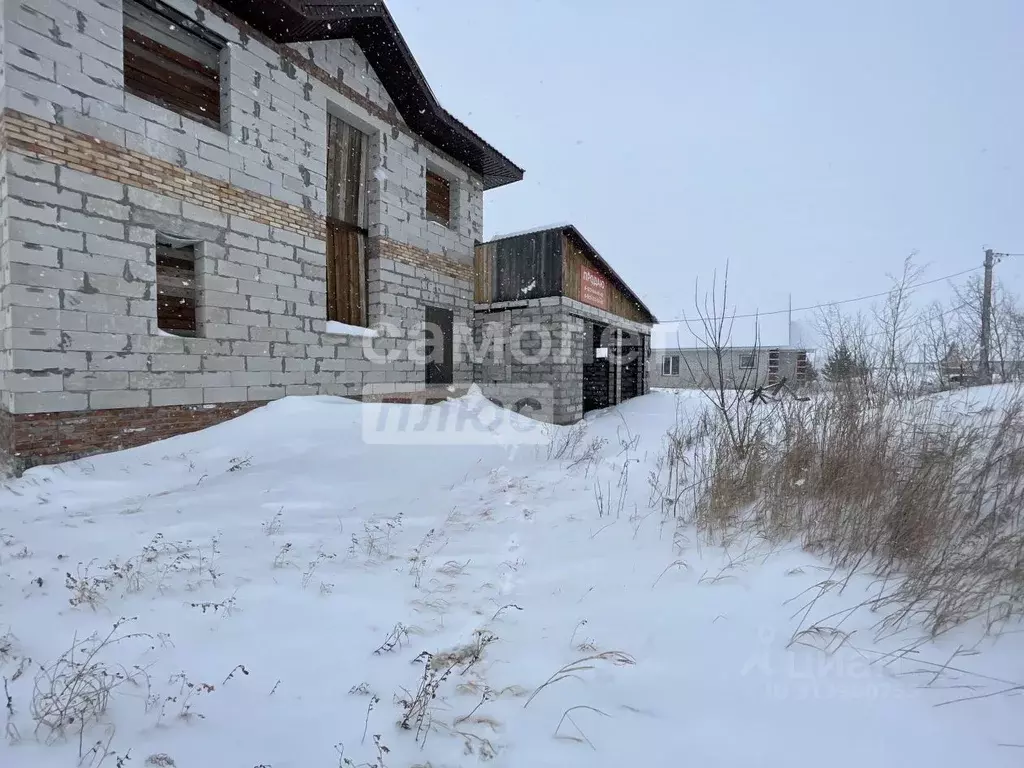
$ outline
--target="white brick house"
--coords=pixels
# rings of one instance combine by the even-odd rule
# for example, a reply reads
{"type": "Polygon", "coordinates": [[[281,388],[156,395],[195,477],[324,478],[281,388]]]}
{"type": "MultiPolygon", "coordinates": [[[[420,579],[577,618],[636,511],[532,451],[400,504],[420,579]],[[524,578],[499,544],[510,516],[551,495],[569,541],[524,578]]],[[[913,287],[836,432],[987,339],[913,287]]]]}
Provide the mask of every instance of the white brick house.
{"type": "Polygon", "coordinates": [[[481,240],[483,191],[522,179],[522,171],[438,105],[383,2],[349,0],[342,6],[269,0],[3,0],[1,93],[3,112],[0,209],[0,451],[29,462],[116,448],[207,425],[286,394],[362,395],[367,385],[382,384],[395,390],[470,381],[474,368],[450,330],[471,327],[474,244],[481,240]],[[426,362],[398,353],[423,337],[425,320],[444,330],[443,353],[426,362]],[[358,326],[387,328],[374,339],[358,326]]]}

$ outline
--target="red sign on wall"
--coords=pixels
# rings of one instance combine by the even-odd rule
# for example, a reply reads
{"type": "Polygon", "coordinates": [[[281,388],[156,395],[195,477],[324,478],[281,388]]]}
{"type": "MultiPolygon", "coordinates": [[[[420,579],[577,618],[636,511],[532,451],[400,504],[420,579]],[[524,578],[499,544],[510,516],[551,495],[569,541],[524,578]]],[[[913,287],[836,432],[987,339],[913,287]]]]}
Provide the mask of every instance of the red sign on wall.
{"type": "Polygon", "coordinates": [[[580,297],[581,301],[592,306],[607,310],[609,305],[608,292],[608,283],[599,272],[584,265],[580,265],[580,282],[581,286],[580,297]]]}

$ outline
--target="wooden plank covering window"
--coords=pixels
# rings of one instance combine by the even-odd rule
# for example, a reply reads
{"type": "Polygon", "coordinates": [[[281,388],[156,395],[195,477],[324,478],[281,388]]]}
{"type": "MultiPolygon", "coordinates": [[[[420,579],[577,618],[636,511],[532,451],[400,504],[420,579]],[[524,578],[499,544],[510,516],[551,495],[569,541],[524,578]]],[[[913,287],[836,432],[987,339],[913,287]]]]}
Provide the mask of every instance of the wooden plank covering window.
{"type": "Polygon", "coordinates": [[[328,319],[360,327],[366,323],[365,302],[365,279],[363,269],[363,235],[358,229],[334,219],[327,220],[328,285],[328,319]]]}
{"type": "Polygon", "coordinates": [[[428,219],[449,227],[451,221],[451,184],[449,180],[427,169],[426,174],[426,214],[428,219]]]}
{"type": "Polygon", "coordinates": [[[154,0],[123,0],[124,20],[124,74],[125,90],[141,98],[151,101],[215,127],[220,127],[220,57],[223,42],[190,20],[154,0]]]}
{"type": "Polygon", "coordinates": [[[366,170],[368,141],[364,134],[334,115],[328,115],[327,192],[328,196],[327,237],[327,319],[357,326],[365,325],[367,321],[366,277],[365,270],[366,170]]]}
{"type": "Polygon", "coordinates": [[[195,247],[191,245],[177,247],[157,243],[157,314],[158,326],[161,330],[180,336],[195,336],[197,328],[196,317],[195,247]]]}

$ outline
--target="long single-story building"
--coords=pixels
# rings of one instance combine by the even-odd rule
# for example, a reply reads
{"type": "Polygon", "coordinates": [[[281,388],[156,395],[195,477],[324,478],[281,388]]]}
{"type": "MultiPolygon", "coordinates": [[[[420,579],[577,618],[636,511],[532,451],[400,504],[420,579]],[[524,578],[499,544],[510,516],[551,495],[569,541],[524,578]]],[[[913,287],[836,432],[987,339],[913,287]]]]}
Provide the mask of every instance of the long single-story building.
{"type": "Polygon", "coordinates": [[[723,350],[721,364],[714,351],[706,347],[656,349],[653,353],[650,380],[652,388],[707,388],[721,385],[729,389],[748,389],[754,386],[775,384],[784,378],[793,386],[803,385],[810,371],[808,350],[781,346],[777,347],[729,347],[723,350]]]}
{"type": "Polygon", "coordinates": [[[614,405],[646,393],[651,333],[656,318],[574,225],[559,225],[534,231],[502,237],[477,246],[475,264],[475,315],[474,338],[476,361],[474,379],[488,395],[535,417],[559,424],[574,423],[589,411],[614,405]]]}

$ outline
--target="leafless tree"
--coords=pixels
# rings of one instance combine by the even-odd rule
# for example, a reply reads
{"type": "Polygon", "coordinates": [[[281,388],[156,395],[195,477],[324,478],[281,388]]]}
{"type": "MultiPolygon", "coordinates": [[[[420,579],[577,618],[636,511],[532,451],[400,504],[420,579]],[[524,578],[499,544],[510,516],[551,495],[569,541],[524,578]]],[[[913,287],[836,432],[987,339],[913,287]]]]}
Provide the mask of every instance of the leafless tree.
{"type": "Polygon", "coordinates": [[[891,275],[892,287],[881,305],[872,310],[878,332],[873,336],[875,351],[877,389],[882,398],[904,400],[917,390],[911,372],[911,364],[915,347],[915,331],[920,326],[912,306],[912,299],[914,287],[924,273],[924,267],[915,264],[913,253],[904,260],[901,274],[891,275]]]}
{"type": "Polygon", "coordinates": [[[859,393],[866,393],[871,389],[872,373],[876,366],[874,358],[875,351],[871,343],[872,335],[871,321],[864,313],[845,313],[835,304],[819,310],[815,322],[820,340],[820,350],[823,354],[823,366],[839,350],[844,348],[849,352],[855,363],[851,376],[839,385],[849,390],[855,390],[859,393]]]}
{"type": "Polygon", "coordinates": [[[757,431],[757,427],[763,417],[763,412],[743,394],[765,385],[766,376],[762,372],[762,354],[758,325],[755,318],[755,335],[753,347],[744,347],[744,354],[753,355],[753,367],[742,366],[732,345],[736,311],[728,309],[729,287],[729,267],[727,262],[720,292],[717,271],[713,275],[711,289],[701,296],[699,282],[695,283],[694,298],[697,319],[686,323],[700,350],[693,361],[686,355],[681,356],[691,378],[698,383],[702,391],[722,418],[732,447],[741,457],[745,456],[757,431]]]}

